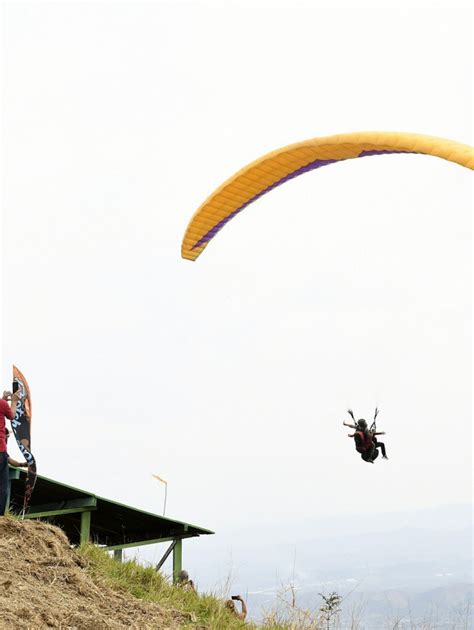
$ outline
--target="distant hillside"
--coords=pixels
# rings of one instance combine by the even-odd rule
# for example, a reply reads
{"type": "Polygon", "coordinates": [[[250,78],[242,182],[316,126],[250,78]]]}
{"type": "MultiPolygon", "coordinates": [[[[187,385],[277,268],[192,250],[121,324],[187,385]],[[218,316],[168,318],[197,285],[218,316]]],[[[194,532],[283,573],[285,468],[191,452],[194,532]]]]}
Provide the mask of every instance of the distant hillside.
{"type": "Polygon", "coordinates": [[[460,608],[469,601],[472,578],[472,518],[470,505],[451,505],[400,512],[352,515],[347,517],[322,517],[317,521],[292,521],[259,528],[258,523],[250,530],[233,530],[226,534],[232,547],[219,547],[219,539],[206,541],[206,552],[190,550],[186,558],[187,567],[205,587],[215,583],[219,577],[229,567],[223,566],[222,559],[231,556],[235,588],[248,594],[250,612],[254,620],[262,619],[262,610],[277,607],[281,588],[293,584],[298,603],[306,609],[316,610],[321,602],[320,593],[337,592],[345,596],[354,591],[345,604],[359,607],[360,628],[378,630],[389,626],[389,621],[407,614],[408,604],[416,618],[450,619],[443,627],[465,630],[474,626],[471,607],[471,626],[466,626],[460,618],[460,608]],[[400,606],[393,605],[398,597],[400,606]]]}
{"type": "MultiPolygon", "coordinates": [[[[442,508],[396,513],[324,518],[316,522],[289,523],[286,527],[278,523],[260,530],[255,526],[250,534],[247,530],[230,532],[232,543],[232,557],[236,567],[238,588],[252,592],[275,591],[280,584],[294,583],[303,591],[342,590],[346,592],[356,584],[365,592],[395,590],[408,590],[414,592],[423,592],[445,586],[472,581],[472,548],[473,532],[470,506],[450,506],[442,508]]],[[[211,570],[229,550],[218,548],[218,539],[204,542],[209,549],[206,555],[192,549],[187,553],[187,565],[206,586],[220,577],[212,575],[211,570]],[[203,575],[210,574],[208,581],[201,579],[203,575]]]]}
{"type": "Polygon", "coordinates": [[[365,628],[379,630],[383,619],[391,619],[399,622],[399,628],[410,627],[431,627],[437,630],[451,630],[456,627],[462,630],[468,630],[474,627],[474,610],[473,585],[460,583],[441,587],[420,593],[415,593],[402,590],[391,590],[373,593],[365,593],[349,596],[345,602],[346,619],[350,617],[350,610],[359,610],[363,619],[365,628]]]}

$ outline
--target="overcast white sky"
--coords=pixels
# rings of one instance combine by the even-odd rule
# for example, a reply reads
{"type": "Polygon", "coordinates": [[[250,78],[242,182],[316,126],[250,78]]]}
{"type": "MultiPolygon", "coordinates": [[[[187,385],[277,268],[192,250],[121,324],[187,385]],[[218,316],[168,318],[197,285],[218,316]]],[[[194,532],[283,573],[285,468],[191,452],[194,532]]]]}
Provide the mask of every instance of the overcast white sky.
{"type": "Polygon", "coordinates": [[[225,228],[195,264],[180,259],[181,236],[194,210],[226,177],[266,152],[309,137],[360,130],[414,131],[472,143],[472,13],[463,8],[327,8],[316,3],[221,4],[208,2],[170,3],[14,3],[3,4],[2,382],[8,386],[13,361],[26,373],[33,394],[33,448],[42,474],[151,511],[160,511],[163,493],[150,474],[156,472],[169,480],[168,515],[216,530],[223,539],[232,523],[302,522],[330,514],[344,515],[376,508],[385,511],[470,501],[471,485],[471,321],[472,173],[454,164],[424,156],[387,156],[339,164],[298,178],[258,201],[225,228]],[[363,465],[341,424],[350,405],[359,416],[369,416],[378,404],[390,460],[363,465]],[[354,492],[354,484],[370,484],[373,493],[354,492]]]}

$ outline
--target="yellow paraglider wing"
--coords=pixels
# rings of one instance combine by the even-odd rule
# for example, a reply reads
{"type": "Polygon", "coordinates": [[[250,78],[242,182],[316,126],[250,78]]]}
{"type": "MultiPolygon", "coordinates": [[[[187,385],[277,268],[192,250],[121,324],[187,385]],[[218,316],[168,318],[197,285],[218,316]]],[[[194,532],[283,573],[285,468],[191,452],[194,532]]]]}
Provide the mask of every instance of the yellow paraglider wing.
{"type": "Polygon", "coordinates": [[[409,133],[385,132],[360,132],[312,139],[282,148],[268,154],[245,167],[229,179],[212,194],[198,209],[189,223],[182,242],[182,258],[195,261],[215,235],[233,218],[253,202],[276,187],[302,174],[339,161],[373,155],[400,153],[410,153],[430,155],[454,162],[464,167],[474,169],[474,149],[467,145],[445,139],[409,133]]]}

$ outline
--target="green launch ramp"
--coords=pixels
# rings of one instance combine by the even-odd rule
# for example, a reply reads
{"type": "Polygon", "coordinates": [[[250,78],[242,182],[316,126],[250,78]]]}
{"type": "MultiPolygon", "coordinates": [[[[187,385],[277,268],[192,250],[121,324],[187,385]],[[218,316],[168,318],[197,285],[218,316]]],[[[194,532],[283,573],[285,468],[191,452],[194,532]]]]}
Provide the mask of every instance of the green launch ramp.
{"type": "MultiPolygon", "coordinates": [[[[139,546],[169,542],[172,544],[158,565],[159,569],[170,553],[173,552],[173,577],[175,581],[182,568],[182,543],[184,539],[213,534],[215,532],[187,523],[171,519],[128,506],[42,476],[38,475],[35,488],[26,518],[44,519],[61,527],[72,543],[78,545],[90,542],[114,553],[115,559],[121,559],[122,550],[139,546]]],[[[25,472],[14,468],[10,468],[10,511],[20,512],[23,502],[25,472]]]]}

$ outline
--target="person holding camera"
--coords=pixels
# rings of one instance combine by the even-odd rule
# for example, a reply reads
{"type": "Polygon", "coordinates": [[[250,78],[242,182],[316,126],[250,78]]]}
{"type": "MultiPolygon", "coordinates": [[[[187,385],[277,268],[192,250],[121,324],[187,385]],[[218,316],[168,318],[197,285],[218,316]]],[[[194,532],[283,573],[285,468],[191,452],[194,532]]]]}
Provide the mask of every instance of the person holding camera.
{"type": "Polygon", "coordinates": [[[240,620],[244,621],[247,615],[247,608],[243,598],[239,595],[236,596],[232,596],[231,599],[227,600],[225,604],[226,608],[240,620]],[[239,613],[235,604],[234,601],[240,601],[242,608],[242,612],[239,613]]]}

